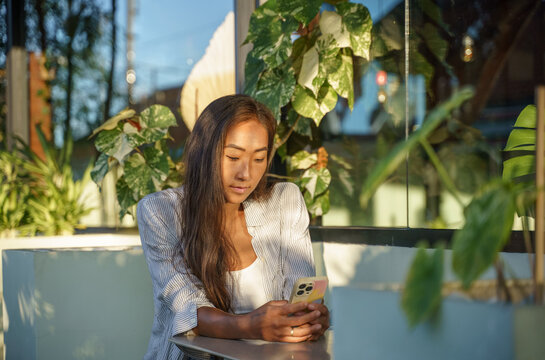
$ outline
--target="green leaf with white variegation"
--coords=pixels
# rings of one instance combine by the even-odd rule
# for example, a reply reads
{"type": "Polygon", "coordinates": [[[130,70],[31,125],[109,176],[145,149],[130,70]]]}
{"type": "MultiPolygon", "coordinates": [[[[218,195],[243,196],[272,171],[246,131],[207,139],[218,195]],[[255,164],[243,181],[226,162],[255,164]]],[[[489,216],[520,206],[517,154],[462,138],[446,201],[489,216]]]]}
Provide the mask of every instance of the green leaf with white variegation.
{"type": "Polygon", "coordinates": [[[316,164],[317,160],[317,154],[312,154],[304,150],[301,150],[293,155],[290,160],[290,170],[301,169],[307,169],[316,164]]]}
{"type": "Polygon", "coordinates": [[[122,177],[117,180],[116,187],[116,191],[118,203],[120,207],[119,218],[121,219],[129,212],[129,208],[136,204],[140,198],[139,194],[130,188],[123,177],[122,177]]]}
{"type": "Polygon", "coordinates": [[[279,17],[278,7],[277,0],[269,0],[263,4],[258,7],[252,14],[250,18],[248,33],[246,38],[243,44],[251,43],[258,39],[263,34],[269,32],[269,25],[278,19],[279,17]]]}
{"type": "Polygon", "coordinates": [[[337,93],[338,95],[343,97],[347,99],[349,107],[352,111],[354,102],[353,73],[353,63],[352,56],[346,55],[344,53],[340,53],[337,55],[340,61],[340,66],[338,66],[336,70],[328,73],[327,81],[331,86],[337,93]]]}
{"type": "Polygon", "coordinates": [[[115,158],[120,162],[123,162],[125,158],[133,149],[126,135],[122,130],[119,124],[115,129],[109,130],[101,131],[98,135],[95,141],[95,146],[98,151],[106,154],[115,158]]]}
{"type": "Polygon", "coordinates": [[[162,184],[168,175],[169,169],[167,154],[153,147],[149,147],[144,150],[143,155],[139,153],[135,153],[130,156],[125,163],[124,170],[124,176],[127,183],[130,188],[141,196],[161,190],[162,184]]]}
{"type": "Polygon", "coordinates": [[[265,64],[263,60],[256,58],[251,51],[247,56],[245,64],[245,77],[244,94],[251,95],[249,96],[255,97],[255,93],[257,89],[258,82],[261,74],[265,68],[265,64]]]}
{"type": "Polygon", "coordinates": [[[329,73],[337,70],[341,64],[341,59],[336,57],[340,50],[335,46],[336,44],[334,39],[329,33],[328,35],[320,36],[316,41],[315,45],[304,54],[301,69],[298,80],[299,84],[311,90],[316,98],[325,81],[329,73]]]}
{"type": "Polygon", "coordinates": [[[153,143],[166,137],[170,126],[176,126],[177,124],[175,117],[168,107],[160,105],[152,105],[141,112],[139,122],[134,124],[130,122],[126,122],[123,127],[123,130],[132,146],[137,147],[146,144],[153,143]]]}
{"type": "MultiPolygon", "coordinates": [[[[329,189],[327,191],[313,199],[307,202],[307,198],[305,201],[308,210],[312,217],[321,216],[329,212],[330,206],[329,189]]],[[[304,193],[308,195],[308,192],[304,193]]]]}
{"type": "Polygon", "coordinates": [[[336,5],[338,12],[342,17],[342,22],[350,34],[350,42],[354,55],[362,57],[369,60],[369,52],[371,41],[372,20],[368,10],[365,6],[355,3],[344,2],[336,5]]]}
{"type": "Polygon", "coordinates": [[[136,115],[135,111],[131,109],[125,109],[123,110],[113,117],[109,119],[100,126],[93,130],[92,134],[88,137],[90,137],[94,136],[97,133],[104,130],[111,130],[117,127],[117,125],[120,121],[132,118],[136,115]]]}
{"type": "Polygon", "coordinates": [[[323,193],[328,188],[331,181],[331,175],[330,171],[326,168],[317,169],[315,168],[310,168],[305,171],[301,177],[303,179],[308,179],[305,185],[305,189],[309,192],[310,196],[313,198],[323,193]]]}
{"type": "MultiPolygon", "coordinates": [[[[313,85],[313,81],[315,80],[318,75],[319,69],[319,56],[315,46],[313,46],[304,54],[302,62],[301,69],[299,76],[297,80],[298,84],[311,90],[316,96],[318,92],[320,87],[319,86],[316,90],[313,85]]],[[[322,78],[322,84],[324,80],[325,82],[325,78],[322,78]]]]}
{"type": "Polygon", "coordinates": [[[323,11],[320,17],[319,25],[323,35],[331,34],[335,40],[338,48],[343,48],[351,46],[350,39],[350,34],[343,24],[343,20],[342,16],[335,12],[331,11],[323,11]]]}
{"type": "Polygon", "coordinates": [[[273,113],[278,122],[280,121],[281,107],[288,103],[294,91],[296,83],[294,72],[292,67],[287,63],[286,63],[280,67],[263,72],[259,81],[257,89],[255,93],[255,98],[269,107],[269,108],[273,113]]]}
{"type": "Polygon", "coordinates": [[[291,16],[282,16],[278,10],[276,0],[267,2],[259,7],[252,15],[250,19],[250,23],[249,32],[245,42],[253,42],[253,53],[256,58],[261,59],[267,64],[269,68],[275,68],[284,62],[290,56],[292,44],[291,34],[296,31],[299,25],[298,21],[291,16]]]}
{"type": "MultiPolygon", "coordinates": [[[[168,130],[169,127],[177,125],[176,119],[174,115],[168,107],[161,105],[153,105],[143,110],[140,114],[140,124],[143,129],[161,129],[168,130]]],[[[158,140],[157,139],[151,142],[158,140]]]]}
{"type": "Polygon", "coordinates": [[[311,125],[313,120],[302,116],[295,111],[291,106],[290,106],[285,119],[285,123],[289,129],[293,127],[293,131],[301,135],[306,136],[312,139],[312,132],[311,125]]]}
{"type": "Polygon", "coordinates": [[[99,186],[102,181],[102,180],[109,170],[109,165],[108,161],[110,156],[104,153],[101,153],[96,161],[95,165],[91,172],[91,177],[94,182],[99,186]]]}
{"type": "Polygon", "coordinates": [[[305,26],[317,15],[320,9],[321,3],[322,5],[322,0],[278,0],[278,5],[279,11],[283,14],[287,14],[292,16],[300,22],[305,26]]]}
{"type": "Polygon", "coordinates": [[[319,126],[321,120],[325,114],[326,114],[334,108],[337,102],[337,95],[334,89],[325,83],[320,90],[317,100],[313,95],[311,91],[300,86],[301,85],[296,85],[292,100],[292,104],[294,108],[300,115],[313,119],[317,126],[319,126]]]}

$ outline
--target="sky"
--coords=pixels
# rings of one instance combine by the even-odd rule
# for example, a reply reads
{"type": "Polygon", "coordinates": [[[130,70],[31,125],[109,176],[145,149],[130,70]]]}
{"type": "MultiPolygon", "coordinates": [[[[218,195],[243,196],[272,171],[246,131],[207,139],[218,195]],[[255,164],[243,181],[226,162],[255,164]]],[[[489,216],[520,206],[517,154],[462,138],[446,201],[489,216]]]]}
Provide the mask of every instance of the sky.
{"type": "MultiPolygon", "coordinates": [[[[135,97],[146,95],[158,89],[182,86],[192,67],[202,56],[216,28],[221,24],[228,12],[233,10],[233,1],[223,0],[189,1],[185,0],[135,0],[136,12],[133,24],[135,58],[134,61],[136,74],[135,97]]],[[[119,39],[118,72],[124,74],[126,67],[126,40],[124,36],[127,22],[127,0],[118,0],[117,22],[124,31],[120,31],[119,39]]]]}

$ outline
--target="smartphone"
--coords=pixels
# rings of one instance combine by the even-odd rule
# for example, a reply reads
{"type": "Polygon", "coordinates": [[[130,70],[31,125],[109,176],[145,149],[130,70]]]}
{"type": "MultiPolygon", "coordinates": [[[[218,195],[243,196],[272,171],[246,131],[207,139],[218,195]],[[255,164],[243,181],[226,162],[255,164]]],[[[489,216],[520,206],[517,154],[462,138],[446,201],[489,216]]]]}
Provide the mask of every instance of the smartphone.
{"type": "Polygon", "coordinates": [[[322,300],[326,292],[328,283],[328,278],[325,276],[317,276],[315,277],[311,277],[301,278],[296,281],[292,290],[290,297],[289,303],[296,303],[305,301],[309,303],[313,302],[320,303],[322,300]]]}

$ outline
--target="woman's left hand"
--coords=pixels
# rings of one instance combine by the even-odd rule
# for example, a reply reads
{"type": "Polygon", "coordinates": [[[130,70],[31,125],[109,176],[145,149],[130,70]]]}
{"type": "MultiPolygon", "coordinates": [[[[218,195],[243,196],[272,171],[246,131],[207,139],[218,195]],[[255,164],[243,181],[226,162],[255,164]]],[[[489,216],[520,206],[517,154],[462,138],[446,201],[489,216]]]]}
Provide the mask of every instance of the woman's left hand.
{"type": "Polygon", "coordinates": [[[309,340],[318,340],[325,332],[330,326],[329,319],[329,309],[323,304],[311,303],[306,307],[309,312],[316,310],[320,311],[320,316],[315,320],[310,322],[309,325],[320,324],[321,328],[311,336],[309,340]]]}

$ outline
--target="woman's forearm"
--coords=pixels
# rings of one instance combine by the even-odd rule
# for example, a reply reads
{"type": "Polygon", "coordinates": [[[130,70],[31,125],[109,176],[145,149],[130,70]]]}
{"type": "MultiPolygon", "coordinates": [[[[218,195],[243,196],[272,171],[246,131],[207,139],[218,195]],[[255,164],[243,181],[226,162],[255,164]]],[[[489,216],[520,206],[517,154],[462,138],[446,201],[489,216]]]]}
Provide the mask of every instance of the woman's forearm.
{"type": "Polygon", "coordinates": [[[307,307],[306,303],[289,304],[285,301],[270,301],[252,312],[241,315],[230,314],[212,307],[202,307],[197,310],[198,326],[192,330],[198,335],[213,337],[236,339],[240,338],[249,339],[260,339],[271,341],[298,342],[307,340],[322,330],[322,324],[315,321],[322,315],[318,309],[308,312],[303,312],[307,307]]]}
{"type": "Polygon", "coordinates": [[[252,327],[250,323],[250,316],[246,315],[238,315],[227,313],[218,309],[210,307],[202,307],[197,310],[198,322],[198,326],[192,330],[198,335],[221,338],[240,339],[240,338],[251,339],[255,339],[260,337],[252,327]]]}

